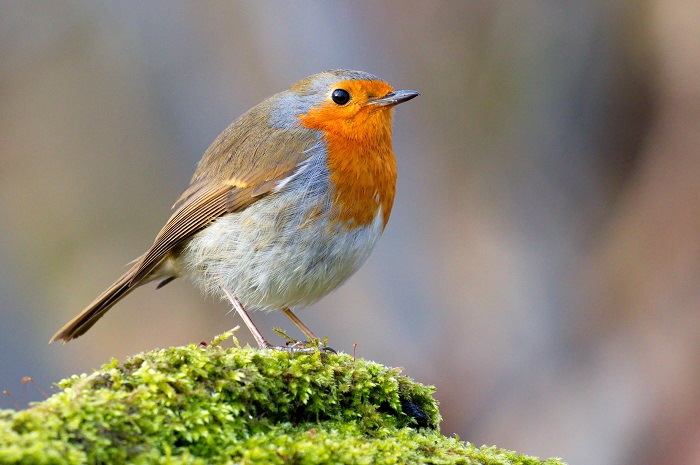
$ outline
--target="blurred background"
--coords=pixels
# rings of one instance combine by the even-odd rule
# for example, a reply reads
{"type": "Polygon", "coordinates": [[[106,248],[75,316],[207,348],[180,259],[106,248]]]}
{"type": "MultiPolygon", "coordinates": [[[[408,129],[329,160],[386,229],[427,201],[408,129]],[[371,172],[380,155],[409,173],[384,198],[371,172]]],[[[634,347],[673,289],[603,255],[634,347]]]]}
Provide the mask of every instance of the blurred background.
{"type": "MultiPolygon", "coordinates": [[[[225,303],[203,298],[187,280],[178,280],[157,292],[152,284],[130,295],[83,337],[67,345],[46,345],[52,334],[117,278],[152,242],[210,142],[236,117],[264,98],[309,75],[330,68],[362,69],[378,75],[400,89],[418,89],[423,96],[397,108],[394,137],[399,169],[398,194],[388,229],[369,262],[343,287],[300,315],[337,349],[383,363],[405,368],[406,375],[436,387],[444,419],[441,432],[478,444],[489,444],[543,457],[560,456],[571,464],[700,464],[700,8],[691,0],[522,1],[246,2],[1,2],[0,8],[0,386],[25,404],[21,379],[28,374],[45,390],[58,379],[146,349],[204,341],[240,323],[225,303]]],[[[269,329],[276,325],[298,334],[282,314],[252,315],[272,342],[281,342],[269,329]]],[[[2,397],[0,407],[12,408],[12,401],[2,397]]],[[[253,344],[246,330],[237,337],[253,344]]],[[[42,398],[30,387],[29,399],[42,398]]]]}

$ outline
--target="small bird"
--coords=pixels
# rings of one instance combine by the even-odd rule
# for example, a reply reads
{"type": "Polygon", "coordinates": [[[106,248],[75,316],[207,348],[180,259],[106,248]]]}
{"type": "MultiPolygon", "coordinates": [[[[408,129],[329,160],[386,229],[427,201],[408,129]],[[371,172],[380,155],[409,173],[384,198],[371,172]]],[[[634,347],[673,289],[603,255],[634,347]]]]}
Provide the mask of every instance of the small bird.
{"type": "Polygon", "coordinates": [[[311,341],[319,339],[290,309],[312,304],[342,284],[365,262],[384,230],[390,215],[396,191],[396,165],[392,145],[392,107],[420,95],[412,90],[394,90],[388,83],[364,71],[330,70],[303,79],[281,93],[275,94],[243,114],[216,138],[198,164],[190,184],[172,208],[178,207],[154,240],[149,250],[137,259],[128,271],[53,336],[49,342],[74,340],[93,326],[108,310],[137,287],[158,280],[158,289],[180,276],[189,276],[204,293],[228,299],[250,330],[260,348],[272,347],[253,323],[246,310],[282,310],[311,341]]]}

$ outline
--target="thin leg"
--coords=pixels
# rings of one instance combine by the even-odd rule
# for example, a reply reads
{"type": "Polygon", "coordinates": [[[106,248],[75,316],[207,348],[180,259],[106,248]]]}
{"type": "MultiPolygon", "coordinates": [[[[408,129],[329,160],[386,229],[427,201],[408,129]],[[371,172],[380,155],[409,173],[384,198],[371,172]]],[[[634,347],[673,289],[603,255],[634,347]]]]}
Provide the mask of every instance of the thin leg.
{"type": "Polygon", "coordinates": [[[288,307],[284,307],[281,309],[285,314],[285,315],[289,317],[294,324],[303,332],[310,341],[315,340],[320,340],[288,307]]]}
{"type": "Polygon", "coordinates": [[[238,299],[230,294],[227,290],[222,288],[222,290],[226,295],[239,315],[241,317],[258,344],[259,348],[264,349],[268,349],[273,347],[262,335],[255,325],[238,299]]]}

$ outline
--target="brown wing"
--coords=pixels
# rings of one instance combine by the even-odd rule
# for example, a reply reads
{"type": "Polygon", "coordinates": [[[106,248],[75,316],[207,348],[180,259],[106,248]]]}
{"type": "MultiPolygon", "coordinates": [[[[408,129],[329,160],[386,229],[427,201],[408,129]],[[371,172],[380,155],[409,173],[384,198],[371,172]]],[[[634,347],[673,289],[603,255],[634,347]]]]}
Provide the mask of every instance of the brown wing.
{"type": "Polygon", "coordinates": [[[193,191],[170,218],[159,233],[150,249],[137,262],[137,269],[131,280],[132,284],[145,278],[165,257],[168,253],[184,241],[204,228],[210,223],[225,214],[234,213],[245,208],[264,196],[272,190],[278,181],[292,174],[294,168],[265,183],[268,188],[261,191],[253,187],[243,187],[236,185],[208,185],[204,182],[199,189],[193,191]]]}
{"type": "Polygon", "coordinates": [[[151,248],[138,262],[139,270],[132,279],[132,283],[141,280],[164,259],[167,253],[220,216],[241,210],[264,196],[273,189],[279,181],[291,175],[301,162],[308,158],[310,149],[319,143],[318,132],[297,126],[287,129],[272,127],[268,124],[269,112],[266,108],[268,100],[250,110],[229,126],[208,148],[198,165],[190,185],[183,193],[175,205],[181,204],[160,232],[151,248]]]}
{"type": "Polygon", "coordinates": [[[319,132],[295,125],[286,129],[268,125],[270,100],[280,97],[275,95],[243,115],[220,134],[207,150],[198,164],[190,185],[175,204],[183,202],[199,190],[204,183],[233,185],[243,188],[260,186],[265,183],[279,178],[292,170],[309,156],[308,151],[319,142],[319,132]]]}

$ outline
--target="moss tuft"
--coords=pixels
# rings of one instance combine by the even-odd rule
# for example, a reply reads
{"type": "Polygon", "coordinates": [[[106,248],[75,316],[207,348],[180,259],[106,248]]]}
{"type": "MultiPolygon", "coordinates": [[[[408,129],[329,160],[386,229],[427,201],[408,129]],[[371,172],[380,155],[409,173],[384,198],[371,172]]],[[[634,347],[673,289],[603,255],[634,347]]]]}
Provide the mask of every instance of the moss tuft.
{"type": "Polygon", "coordinates": [[[315,353],[291,354],[287,352],[246,348],[222,349],[220,337],[210,348],[194,345],[145,352],[129,359],[121,365],[115,359],[90,375],[74,376],[58,383],[62,391],[22,411],[0,411],[0,464],[229,464],[233,463],[296,464],[354,463],[361,464],[427,463],[438,464],[561,464],[555,459],[544,461],[489,447],[477,448],[456,438],[443,437],[437,430],[440,418],[432,387],[421,385],[400,374],[400,370],[342,354],[315,353]]]}

